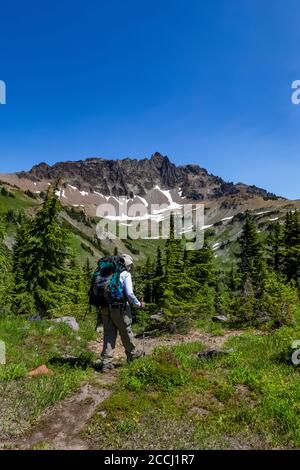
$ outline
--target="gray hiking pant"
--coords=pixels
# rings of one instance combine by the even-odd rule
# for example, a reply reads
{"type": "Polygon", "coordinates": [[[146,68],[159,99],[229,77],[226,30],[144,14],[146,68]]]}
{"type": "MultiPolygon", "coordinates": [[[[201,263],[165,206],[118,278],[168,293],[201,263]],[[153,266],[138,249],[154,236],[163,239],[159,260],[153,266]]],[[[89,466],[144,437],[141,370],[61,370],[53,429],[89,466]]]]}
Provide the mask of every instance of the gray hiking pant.
{"type": "Polygon", "coordinates": [[[102,359],[102,364],[105,365],[112,363],[113,359],[117,336],[118,332],[119,332],[128,360],[131,360],[135,356],[136,348],[134,341],[134,336],[131,329],[132,317],[129,304],[127,303],[126,305],[112,306],[111,309],[107,308],[102,308],[101,313],[103,324],[104,339],[103,350],[101,355],[102,359]]]}

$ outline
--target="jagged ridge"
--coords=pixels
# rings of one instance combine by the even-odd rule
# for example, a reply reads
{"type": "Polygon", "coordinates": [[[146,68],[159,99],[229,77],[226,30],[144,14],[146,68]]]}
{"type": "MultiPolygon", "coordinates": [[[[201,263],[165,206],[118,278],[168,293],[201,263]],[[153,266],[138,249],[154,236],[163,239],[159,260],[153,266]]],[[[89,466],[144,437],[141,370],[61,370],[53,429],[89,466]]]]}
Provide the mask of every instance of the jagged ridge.
{"type": "Polygon", "coordinates": [[[59,178],[62,184],[66,183],[88,192],[97,191],[103,194],[116,196],[125,195],[129,197],[136,195],[144,195],[156,185],[165,188],[171,189],[180,187],[182,191],[182,196],[196,200],[211,200],[239,193],[250,196],[259,196],[274,199],[274,195],[263,189],[239,183],[226,182],[221,178],[208,173],[206,169],[194,164],[190,164],[182,166],[177,166],[170,161],[168,157],[156,152],[151,157],[140,160],[127,158],[120,160],[109,160],[101,158],[89,158],[85,160],[61,162],[51,166],[46,163],[41,163],[35,166],[28,172],[21,172],[17,174],[19,178],[25,178],[35,182],[44,181],[52,181],[59,178]]]}

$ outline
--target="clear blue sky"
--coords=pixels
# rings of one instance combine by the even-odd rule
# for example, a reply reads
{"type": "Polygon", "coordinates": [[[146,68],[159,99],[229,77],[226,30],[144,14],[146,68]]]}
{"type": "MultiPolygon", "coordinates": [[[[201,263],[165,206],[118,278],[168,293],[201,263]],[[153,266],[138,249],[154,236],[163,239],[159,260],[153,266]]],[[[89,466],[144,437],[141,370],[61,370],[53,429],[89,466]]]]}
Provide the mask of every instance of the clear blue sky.
{"type": "Polygon", "coordinates": [[[299,2],[292,0],[165,0],[31,1],[12,1],[0,5],[0,79],[7,83],[7,104],[0,107],[0,172],[10,172],[28,168],[41,161],[51,163],[64,160],[77,160],[92,156],[115,158],[131,157],[142,158],[156,151],[166,154],[177,164],[196,163],[229,181],[252,183],[291,198],[300,198],[299,183],[300,157],[300,107],[291,104],[291,82],[300,78],[300,39],[299,2]]]}

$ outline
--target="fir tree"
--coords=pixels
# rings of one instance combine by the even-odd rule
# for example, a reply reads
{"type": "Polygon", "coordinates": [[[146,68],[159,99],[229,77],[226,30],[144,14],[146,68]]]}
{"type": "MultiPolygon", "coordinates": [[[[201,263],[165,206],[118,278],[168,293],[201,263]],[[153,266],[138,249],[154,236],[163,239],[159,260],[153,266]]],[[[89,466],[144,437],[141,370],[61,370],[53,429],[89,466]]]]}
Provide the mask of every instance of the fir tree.
{"type": "Polygon", "coordinates": [[[88,258],[86,258],[85,265],[84,263],[83,270],[87,285],[90,285],[91,283],[91,278],[93,271],[92,267],[91,266],[90,259],[88,258]]]}
{"type": "Polygon", "coordinates": [[[162,255],[160,247],[158,247],[157,250],[155,265],[153,283],[153,302],[157,304],[160,300],[162,296],[163,292],[162,281],[163,283],[163,275],[164,273],[162,261],[162,255]]]}
{"type": "Polygon", "coordinates": [[[249,214],[247,214],[243,228],[242,234],[239,239],[240,250],[239,257],[240,258],[239,269],[242,279],[242,284],[244,284],[246,280],[251,282],[255,288],[260,288],[262,283],[265,269],[263,254],[263,247],[261,242],[259,239],[255,224],[253,220],[249,214]]]}
{"type": "Polygon", "coordinates": [[[142,273],[143,277],[144,285],[144,298],[145,302],[150,303],[154,302],[153,301],[153,287],[154,269],[154,265],[152,261],[151,260],[150,256],[148,256],[142,273]]]}
{"type": "Polygon", "coordinates": [[[20,314],[30,314],[35,313],[35,307],[34,296],[26,275],[27,257],[27,250],[29,246],[29,222],[24,219],[23,224],[20,225],[17,231],[16,240],[13,253],[13,258],[14,286],[13,295],[16,312],[20,314]]]}
{"type": "Polygon", "coordinates": [[[21,313],[30,313],[33,309],[43,316],[47,315],[50,310],[56,308],[67,300],[68,294],[64,286],[67,273],[66,264],[69,254],[68,232],[62,227],[59,217],[61,205],[55,193],[56,187],[48,189],[42,209],[38,212],[35,218],[28,223],[23,224],[18,231],[16,245],[14,251],[15,295],[17,309],[21,313]]]}
{"type": "MultiPolygon", "coordinates": [[[[69,315],[81,317],[85,314],[89,306],[89,296],[88,294],[91,282],[91,275],[87,273],[87,266],[80,266],[75,256],[73,256],[68,262],[66,268],[66,273],[65,282],[63,288],[63,292],[66,297],[63,307],[64,315],[69,315]]],[[[59,305],[50,312],[54,315],[59,317],[61,308],[59,305]]]]}
{"type": "Polygon", "coordinates": [[[236,291],[238,287],[238,276],[236,266],[232,264],[229,274],[227,277],[227,283],[229,290],[234,291],[236,291]]]}
{"type": "Polygon", "coordinates": [[[11,258],[7,248],[4,243],[5,229],[5,224],[2,218],[0,218],[0,312],[7,312],[10,306],[11,300],[12,279],[11,266],[11,258]]]}
{"type": "Polygon", "coordinates": [[[166,246],[166,253],[165,257],[166,261],[164,277],[163,281],[164,289],[172,291],[182,276],[183,270],[183,249],[181,244],[181,240],[175,238],[174,217],[175,215],[171,214],[170,221],[170,235],[167,241],[166,246]]]}
{"type": "Polygon", "coordinates": [[[243,287],[242,292],[237,295],[234,302],[232,306],[232,310],[231,321],[237,325],[245,323],[252,323],[256,321],[257,317],[255,309],[256,302],[256,298],[253,283],[249,273],[244,279],[243,287]]]}
{"type": "Polygon", "coordinates": [[[215,281],[213,270],[213,252],[206,238],[205,238],[203,246],[201,249],[193,251],[191,255],[191,260],[190,262],[191,266],[189,269],[190,276],[198,283],[201,285],[207,284],[212,285],[215,281]]]}
{"type": "Polygon", "coordinates": [[[155,268],[155,277],[159,278],[160,277],[163,275],[163,271],[162,258],[161,248],[159,246],[157,249],[156,259],[155,268]]]}
{"type": "Polygon", "coordinates": [[[270,234],[268,239],[269,263],[270,267],[277,272],[281,272],[283,268],[283,254],[284,248],[283,244],[284,240],[283,236],[283,232],[281,224],[277,221],[273,226],[270,234]]]}
{"type": "Polygon", "coordinates": [[[172,214],[170,224],[170,236],[166,243],[165,262],[165,268],[161,283],[162,291],[162,296],[160,300],[159,305],[162,309],[170,321],[177,319],[180,320],[188,314],[191,314],[191,310],[193,306],[193,301],[197,288],[197,283],[185,272],[183,262],[183,251],[182,240],[175,238],[174,222],[174,218],[172,214]]]}
{"type": "Polygon", "coordinates": [[[286,216],[284,231],[284,273],[287,277],[288,280],[295,280],[299,287],[300,275],[300,227],[299,214],[297,211],[293,213],[289,212],[286,216]]]}

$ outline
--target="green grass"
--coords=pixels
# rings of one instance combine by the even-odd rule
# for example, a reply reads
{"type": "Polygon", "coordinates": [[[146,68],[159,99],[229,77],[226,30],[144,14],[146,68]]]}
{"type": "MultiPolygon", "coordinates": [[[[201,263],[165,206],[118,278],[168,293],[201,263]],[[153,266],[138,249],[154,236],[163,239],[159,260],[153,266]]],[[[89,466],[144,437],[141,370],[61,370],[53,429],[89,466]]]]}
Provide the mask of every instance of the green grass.
{"type": "Polygon", "coordinates": [[[0,318],[0,339],[6,343],[6,365],[0,365],[0,398],[1,402],[0,415],[0,437],[5,438],[19,435],[28,429],[34,420],[47,408],[79,387],[80,383],[89,379],[92,373],[91,362],[91,354],[87,353],[87,342],[94,337],[93,324],[88,321],[80,326],[80,332],[75,332],[64,324],[54,324],[48,321],[30,322],[21,317],[8,317],[0,318]],[[53,375],[36,377],[30,380],[27,373],[41,364],[45,364],[53,371],[53,375]],[[62,354],[67,354],[79,358],[77,367],[60,360],[62,354]]]}
{"type": "MultiPolygon", "coordinates": [[[[206,360],[199,359],[198,354],[205,346],[199,342],[182,344],[172,348],[158,348],[152,355],[139,359],[121,369],[117,383],[111,386],[113,393],[99,408],[83,433],[94,449],[243,449],[300,448],[300,369],[290,364],[288,360],[292,341],[300,338],[300,323],[298,318],[295,327],[284,327],[274,332],[245,331],[241,336],[231,338],[224,346],[230,353],[206,360]]],[[[3,439],[23,434],[44,410],[74,391],[82,382],[92,381],[91,354],[87,353],[87,344],[94,336],[94,323],[88,319],[86,323],[80,323],[80,332],[74,332],[65,324],[54,324],[48,321],[28,322],[24,317],[0,317],[0,339],[6,342],[8,364],[0,366],[0,437],[3,439]],[[55,374],[28,379],[28,371],[45,363],[55,374]],[[60,360],[62,354],[68,354],[78,358],[76,367],[60,360]]]]}
{"type": "Polygon", "coordinates": [[[39,203],[38,201],[28,197],[22,191],[18,190],[15,190],[11,192],[13,193],[15,197],[3,196],[5,195],[0,194],[0,214],[3,214],[10,210],[18,210],[25,209],[25,210],[31,207],[36,207],[39,203]]]}
{"type": "Polygon", "coordinates": [[[196,354],[204,347],[200,343],[184,344],[170,350],[160,349],[150,357],[143,358],[126,367],[123,371],[111,397],[103,403],[85,431],[85,435],[91,442],[92,448],[105,449],[251,449],[294,448],[300,447],[300,369],[290,364],[288,358],[292,341],[300,338],[300,326],[292,327],[284,327],[273,333],[254,334],[247,331],[239,337],[231,338],[226,345],[230,352],[208,360],[200,360],[196,354]]]}
{"type": "Polygon", "coordinates": [[[173,398],[189,384],[192,374],[199,368],[199,362],[196,355],[203,347],[200,343],[188,344],[171,349],[160,348],[151,356],[139,359],[123,369],[113,394],[99,410],[90,423],[84,435],[90,439],[94,448],[109,449],[148,449],[189,448],[191,435],[188,417],[184,417],[184,408],[177,403],[173,398]]]}

